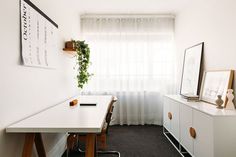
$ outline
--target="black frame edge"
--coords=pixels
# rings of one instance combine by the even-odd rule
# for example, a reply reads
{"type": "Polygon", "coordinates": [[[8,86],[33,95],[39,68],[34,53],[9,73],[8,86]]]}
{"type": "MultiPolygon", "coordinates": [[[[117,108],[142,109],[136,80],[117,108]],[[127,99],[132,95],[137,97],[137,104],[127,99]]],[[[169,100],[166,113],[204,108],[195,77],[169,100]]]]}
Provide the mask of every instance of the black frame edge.
{"type": "Polygon", "coordinates": [[[200,66],[199,69],[200,67],[199,72],[198,82],[197,95],[195,96],[200,96],[201,81],[202,77],[201,74],[202,76],[203,68],[202,70],[203,59],[204,43],[205,42],[201,42],[185,49],[183,62],[182,71],[181,81],[180,88],[180,95],[185,98],[188,98],[188,96],[184,95],[181,93],[182,85],[183,78],[184,68],[185,59],[186,55],[186,51],[189,49],[199,45],[202,45],[201,54],[200,66]]]}
{"type": "Polygon", "coordinates": [[[22,0],[24,1],[33,8],[44,17],[49,21],[57,28],[58,28],[58,25],[51,19],[42,11],[35,5],[29,0],[22,0]]]}

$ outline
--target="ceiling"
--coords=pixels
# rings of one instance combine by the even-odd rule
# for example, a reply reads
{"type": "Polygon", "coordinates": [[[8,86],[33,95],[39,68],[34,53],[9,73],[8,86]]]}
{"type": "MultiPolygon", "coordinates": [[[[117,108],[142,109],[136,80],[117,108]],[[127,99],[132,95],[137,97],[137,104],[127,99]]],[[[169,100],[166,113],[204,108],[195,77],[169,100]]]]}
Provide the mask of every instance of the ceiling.
{"type": "Polygon", "coordinates": [[[82,14],[90,13],[103,14],[109,13],[110,14],[140,14],[175,14],[179,12],[181,10],[185,8],[193,2],[195,0],[70,0],[74,2],[73,3],[68,5],[72,6],[78,11],[82,14]]]}

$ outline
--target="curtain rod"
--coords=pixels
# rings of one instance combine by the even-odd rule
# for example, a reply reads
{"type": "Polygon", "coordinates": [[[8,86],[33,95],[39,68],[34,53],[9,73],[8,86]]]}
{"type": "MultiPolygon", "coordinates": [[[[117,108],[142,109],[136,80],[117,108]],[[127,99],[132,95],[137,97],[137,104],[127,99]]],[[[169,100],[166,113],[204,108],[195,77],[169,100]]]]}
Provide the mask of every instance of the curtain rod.
{"type": "Polygon", "coordinates": [[[84,14],[80,15],[80,18],[131,18],[129,17],[136,18],[155,18],[153,17],[160,18],[174,18],[176,17],[172,14],[84,14]]]}

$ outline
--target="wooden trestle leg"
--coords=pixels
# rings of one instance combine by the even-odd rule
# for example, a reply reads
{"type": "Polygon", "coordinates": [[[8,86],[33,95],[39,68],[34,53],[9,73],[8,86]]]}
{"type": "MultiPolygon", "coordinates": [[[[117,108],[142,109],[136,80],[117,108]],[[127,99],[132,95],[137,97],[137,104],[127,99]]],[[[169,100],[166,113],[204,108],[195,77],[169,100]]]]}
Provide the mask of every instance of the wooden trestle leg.
{"type": "Polygon", "coordinates": [[[26,133],[25,136],[24,149],[23,147],[22,157],[31,157],[32,155],[33,144],[35,143],[37,151],[39,157],[46,157],[46,154],[43,143],[41,133],[26,133]]]}

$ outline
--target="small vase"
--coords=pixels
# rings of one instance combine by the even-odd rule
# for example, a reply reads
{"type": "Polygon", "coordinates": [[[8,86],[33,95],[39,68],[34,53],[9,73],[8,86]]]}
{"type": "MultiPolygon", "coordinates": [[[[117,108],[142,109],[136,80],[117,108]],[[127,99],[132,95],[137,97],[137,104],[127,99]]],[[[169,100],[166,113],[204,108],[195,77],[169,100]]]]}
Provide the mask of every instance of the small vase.
{"type": "Polygon", "coordinates": [[[222,97],[221,95],[217,95],[217,97],[218,97],[216,101],[215,101],[218,109],[222,109],[223,107],[222,106],[223,102],[222,97]]]}

